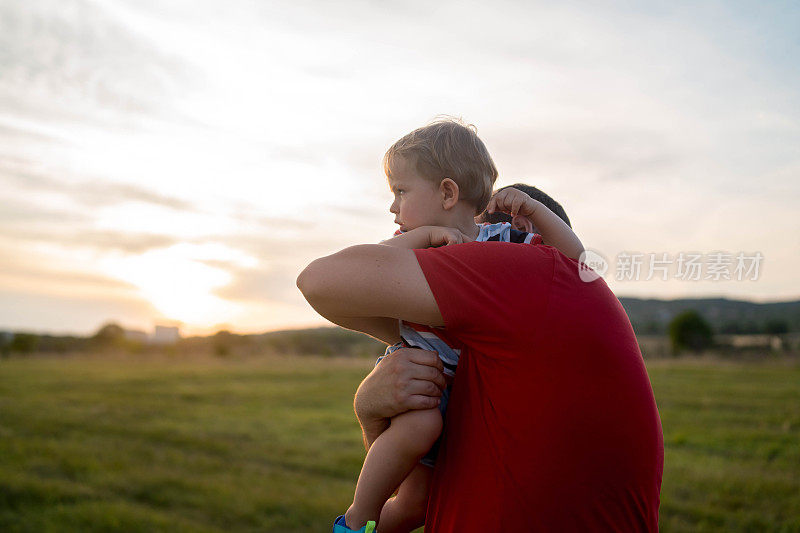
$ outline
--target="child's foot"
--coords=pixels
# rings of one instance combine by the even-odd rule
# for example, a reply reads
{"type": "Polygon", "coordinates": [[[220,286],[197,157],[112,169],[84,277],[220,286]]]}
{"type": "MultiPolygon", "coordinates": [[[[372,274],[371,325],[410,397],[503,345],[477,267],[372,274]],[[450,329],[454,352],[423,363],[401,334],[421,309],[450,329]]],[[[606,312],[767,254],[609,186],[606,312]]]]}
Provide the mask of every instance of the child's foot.
{"type": "Polygon", "coordinates": [[[375,521],[368,521],[367,524],[358,530],[353,530],[348,527],[345,521],[344,515],[340,515],[335,521],[333,527],[333,533],[375,533],[375,521]]]}

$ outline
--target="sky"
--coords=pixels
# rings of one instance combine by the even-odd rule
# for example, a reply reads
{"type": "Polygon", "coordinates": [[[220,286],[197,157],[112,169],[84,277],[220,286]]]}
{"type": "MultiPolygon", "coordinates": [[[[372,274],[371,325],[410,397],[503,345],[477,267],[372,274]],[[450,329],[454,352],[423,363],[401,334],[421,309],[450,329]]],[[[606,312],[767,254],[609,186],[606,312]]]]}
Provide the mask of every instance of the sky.
{"type": "Polygon", "coordinates": [[[353,244],[378,242],[394,233],[391,198],[381,166],[383,152],[402,135],[444,114],[475,125],[500,171],[498,186],[524,181],[546,191],[564,206],[580,239],[609,263],[606,281],[618,296],[670,298],[720,296],[761,301],[800,299],[795,271],[800,255],[800,6],[790,2],[475,2],[246,1],[0,0],[0,329],[86,334],[113,320],[128,328],[151,330],[155,323],[179,323],[184,334],[207,334],[223,328],[245,333],[324,324],[295,289],[295,277],[309,261],[353,244]],[[708,265],[715,253],[760,257],[758,276],[716,281],[708,265]],[[707,269],[698,281],[679,278],[676,259],[681,252],[701,255],[707,269]],[[645,254],[641,278],[622,275],[622,254],[645,254]],[[666,255],[669,273],[646,280],[649,254],[666,255]]]}

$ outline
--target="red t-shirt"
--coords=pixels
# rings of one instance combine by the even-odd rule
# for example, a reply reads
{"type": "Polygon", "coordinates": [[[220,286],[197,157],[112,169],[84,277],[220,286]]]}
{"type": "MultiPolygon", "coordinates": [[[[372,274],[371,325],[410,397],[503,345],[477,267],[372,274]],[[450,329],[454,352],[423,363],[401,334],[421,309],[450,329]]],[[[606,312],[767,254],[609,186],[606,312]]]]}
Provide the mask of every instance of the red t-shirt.
{"type": "Polygon", "coordinates": [[[460,341],[462,350],[450,400],[441,450],[436,465],[427,514],[426,533],[486,531],[657,531],[659,498],[663,464],[663,436],[654,397],[633,330],[622,306],[601,278],[589,283],[580,280],[577,263],[551,247],[494,242],[473,243],[414,251],[441,312],[448,335],[460,341]]]}

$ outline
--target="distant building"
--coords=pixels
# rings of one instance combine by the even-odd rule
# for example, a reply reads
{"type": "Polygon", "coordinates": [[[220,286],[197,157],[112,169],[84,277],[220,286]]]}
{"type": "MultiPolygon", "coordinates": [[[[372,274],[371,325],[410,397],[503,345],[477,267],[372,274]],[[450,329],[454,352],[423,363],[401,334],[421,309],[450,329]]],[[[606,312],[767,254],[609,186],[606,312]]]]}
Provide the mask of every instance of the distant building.
{"type": "Polygon", "coordinates": [[[155,325],[154,335],[152,341],[157,344],[173,344],[180,340],[181,337],[179,328],[175,326],[165,326],[155,325]]]}

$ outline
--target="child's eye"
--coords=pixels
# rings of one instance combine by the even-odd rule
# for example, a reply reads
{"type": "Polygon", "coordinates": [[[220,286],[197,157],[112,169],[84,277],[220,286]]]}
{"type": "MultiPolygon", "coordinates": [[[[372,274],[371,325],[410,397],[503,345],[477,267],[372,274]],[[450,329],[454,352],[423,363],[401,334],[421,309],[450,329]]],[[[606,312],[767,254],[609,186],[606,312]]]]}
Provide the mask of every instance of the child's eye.
{"type": "Polygon", "coordinates": [[[405,191],[406,190],[401,189],[397,189],[397,193],[398,195],[402,195],[405,191]]]}

